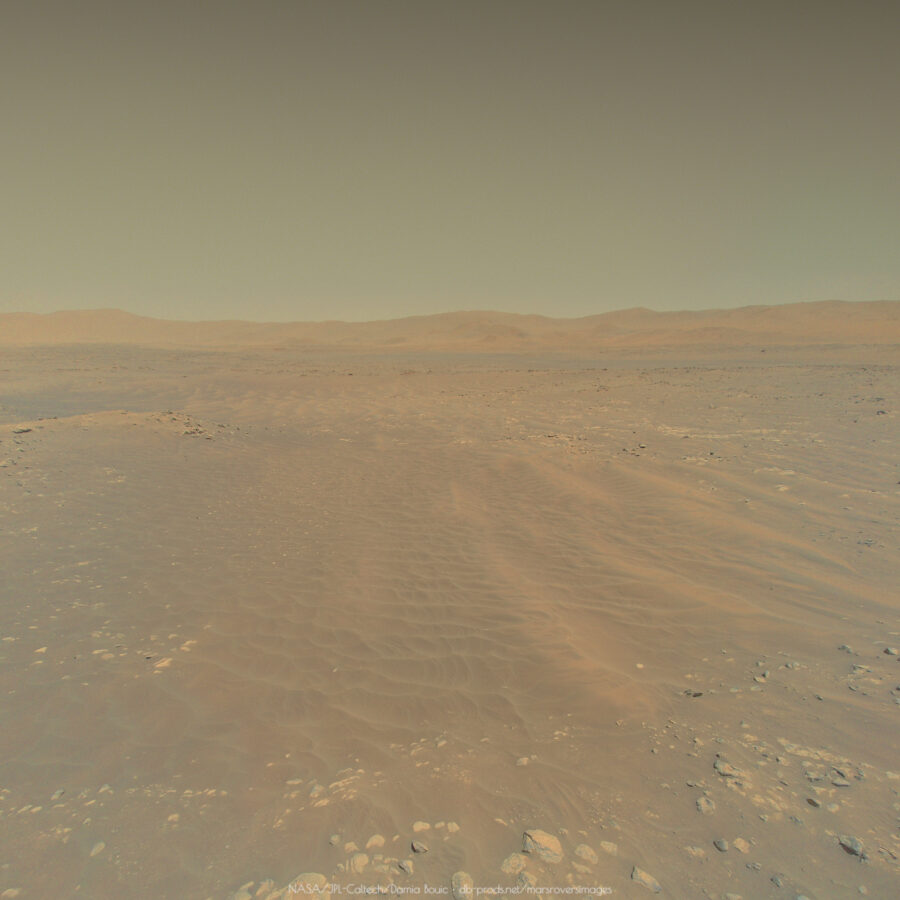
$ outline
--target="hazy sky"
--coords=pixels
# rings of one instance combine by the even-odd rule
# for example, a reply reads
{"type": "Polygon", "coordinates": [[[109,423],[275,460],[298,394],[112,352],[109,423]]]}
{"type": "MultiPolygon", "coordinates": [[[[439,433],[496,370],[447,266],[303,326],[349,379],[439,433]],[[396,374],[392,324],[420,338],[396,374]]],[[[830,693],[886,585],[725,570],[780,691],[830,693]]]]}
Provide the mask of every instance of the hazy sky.
{"type": "Polygon", "coordinates": [[[668,309],[832,299],[900,299],[900,3],[859,0],[811,2],[578,2],[379,0],[60,2],[0,0],[0,311],[114,306],[143,314],[177,318],[364,319],[477,308],[574,316],[639,305],[668,309]]]}

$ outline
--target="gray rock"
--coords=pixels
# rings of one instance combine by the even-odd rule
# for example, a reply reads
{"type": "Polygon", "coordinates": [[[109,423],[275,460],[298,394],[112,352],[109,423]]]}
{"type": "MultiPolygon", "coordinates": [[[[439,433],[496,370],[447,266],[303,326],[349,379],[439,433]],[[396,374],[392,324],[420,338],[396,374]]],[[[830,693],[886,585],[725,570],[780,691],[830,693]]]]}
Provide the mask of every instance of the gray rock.
{"type": "Polygon", "coordinates": [[[411,848],[414,853],[422,854],[428,852],[428,847],[422,842],[417,840],[411,841],[411,848]]]}
{"type": "Polygon", "coordinates": [[[524,832],[523,839],[523,851],[527,853],[536,855],[545,862],[558,863],[563,859],[563,852],[559,839],[544,831],[537,829],[532,829],[524,832]]]}
{"type": "Polygon", "coordinates": [[[410,875],[413,874],[414,868],[413,861],[410,859],[405,859],[398,862],[398,868],[406,874],[410,875]]]}
{"type": "Polygon", "coordinates": [[[648,873],[634,865],[631,875],[631,880],[641,885],[654,893],[660,893],[662,888],[658,881],[648,873]]]}
{"type": "Polygon", "coordinates": [[[729,847],[727,840],[721,838],[713,840],[713,844],[716,849],[723,853],[728,851],[729,847]]]}
{"type": "Polygon", "coordinates": [[[702,796],[696,800],[696,806],[698,811],[704,815],[712,815],[716,809],[716,804],[712,799],[706,796],[702,796]]]}
{"type": "Polygon", "coordinates": [[[839,844],[848,854],[856,856],[862,859],[867,858],[863,847],[861,843],[856,837],[849,835],[839,835],[839,844]]]}
{"type": "Polygon", "coordinates": [[[713,762],[714,769],[720,776],[730,778],[739,776],[742,774],[740,770],[730,764],[723,759],[718,758],[713,762]]]}

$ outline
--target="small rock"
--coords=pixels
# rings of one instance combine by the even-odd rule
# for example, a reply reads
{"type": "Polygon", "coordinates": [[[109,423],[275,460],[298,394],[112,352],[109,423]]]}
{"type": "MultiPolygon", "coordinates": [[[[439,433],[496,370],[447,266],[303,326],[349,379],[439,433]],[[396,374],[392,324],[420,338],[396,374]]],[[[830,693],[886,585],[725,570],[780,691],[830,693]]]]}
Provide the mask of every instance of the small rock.
{"type": "Polygon", "coordinates": [[[451,878],[451,894],[455,900],[470,900],[473,894],[474,884],[472,877],[467,873],[463,871],[456,871],[451,878]]]}
{"type": "Polygon", "coordinates": [[[534,887],[537,883],[537,877],[531,873],[526,871],[523,871],[518,874],[516,882],[519,888],[526,891],[534,887]]]}
{"type": "Polygon", "coordinates": [[[721,758],[717,758],[714,763],[714,769],[720,776],[729,778],[741,776],[742,772],[721,758]]]}
{"type": "Polygon", "coordinates": [[[97,841],[93,846],[90,852],[90,857],[94,857],[102,853],[105,848],[105,842],[101,841],[97,841]]]}
{"type": "Polygon", "coordinates": [[[896,656],[900,655],[900,651],[896,648],[892,647],[886,647],[882,652],[887,655],[896,656]]]}
{"type": "Polygon", "coordinates": [[[432,829],[430,823],[422,821],[417,821],[413,823],[412,829],[414,833],[418,833],[432,829]]]}
{"type": "Polygon", "coordinates": [[[634,865],[631,875],[631,879],[654,893],[660,893],[662,888],[658,881],[649,874],[634,865]]]}
{"type": "Polygon", "coordinates": [[[341,834],[332,834],[329,839],[329,844],[332,846],[336,846],[341,840],[341,834]]]}
{"type": "Polygon", "coordinates": [[[785,884],[782,876],[778,874],[774,874],[769,880],[777,887],[781,887],[785,884]]]}
{"type": "Polygon", "coordinates": [[[411,848],[414,853],[420,854],[428,852],[428,847],[423,843],[419,841],[415,840],[411,842],[411,848]]]}
{"type": "Polygon", "coordinates": [[[307,872],[299,875],[292,880],[285,892],[286,897],[295,893],[307,897],[311,895],[321,900],[330,900],[331,895],[327,880],[323,874],[314,872],[307,872]]]}
{"type": "Polygon", "coordinates": [[[750,849],[750,844],[744,839],[740,837],[736,837],[732,842],[734,847],[740,852],[744,854],[749,853],[750,849]]]}
{"type": "Polygon", "coordinates": [[[576,846],[574,851],[575,855],[587,862],[591,864],[596,864],[598,861],[598,857],[595,851],[589,846],[583,843],[576,846]]]}
{"type": "Polygon", "coordinates": [[[456,822],[452,821],[446,824],[447,831],[450,833],[455,833],[460,830],[460,826],[456,822]]]}
{"type": "Polygon", "coordinates": [[[527,859],[522,853],[514,852],[505,858],[501,864],[501,871],[509,875],[515,875],[522,871],[527,866],[527,859]]]}
{"type": "Polygon", "coordinates": [[[608,841],[601,841],[600,844],[601,849],[606,853],[613,856],[618,856],[618,847],[616,843],[608,841]]]}
{"type": "Polygon", "coordinates": [[[23,427],[19,427],[13,428],[12,433],[15,434],[23,434],[31,432],[33,430],[29,427],[23,427]]]}
{"type": "Polygon", "coordinates": [[[530,761],[528,757],[521,757],[516,760],[516,766],[523,767],[528,765],[530,761]]]}
{"type": "Polygon", "coordinates": [[[821,804],[819,800],[815,798],[809,797],[806,802],[811,806],[815,808],[820,808],[821,804]]]}
{"type": "Polygon", "coordinates": [[[867,858],[861,843],[856,837],[849,835],[841,835],[839,838],[839,844],[848,854],[856,856],[862,859],[867,858]]]}
{"type": "Polygon", "coordinates": [[[350,858],[349,863],[350,871],[356,874],[361,874],[369,863],[369,858],[368,854],[361,852],[357,852],[350,858]]]}
{"type": "Polygon", "coordinates": [[[721,838],[713,840],[713,846],[718,850],[723,853],[728,851],[729,847],[727,840],[721,838]]]}
{"type": "Polygon", "coordinates": [[[703,848],[695,846],[687,846],[685,849],[688,854],[689,855],[694,858],[703,858],[706,856],[706,852],[703,848]]]}
{"type": "Polygon", "coordinates": [[[560,862],[564,856],[559,839],[543,830],[533,829],[523,833],[523,849],[525,853],[534,853],[545,862],[554,863],[560,862]]]}
{"type": "Polygon", "coordinates": [[[716,809],[716,804],[712,799],[706,796],[702,796],[696,800],[696,806],[699,812],[704,815],[712,815],[716,809]]]}
{"type": "Polygon", "coordinates": [[[832,785],[839,787],[850,787],[850,782],[843,778],[836,778],[831,780],[832,785]]]}
{"type": "Polygon", "coordinates": [[[414,869],[414,865],[412,859],[405,859],[398,862],[398,868],[405,873],[409,875],[413,874],[414,869]]]}

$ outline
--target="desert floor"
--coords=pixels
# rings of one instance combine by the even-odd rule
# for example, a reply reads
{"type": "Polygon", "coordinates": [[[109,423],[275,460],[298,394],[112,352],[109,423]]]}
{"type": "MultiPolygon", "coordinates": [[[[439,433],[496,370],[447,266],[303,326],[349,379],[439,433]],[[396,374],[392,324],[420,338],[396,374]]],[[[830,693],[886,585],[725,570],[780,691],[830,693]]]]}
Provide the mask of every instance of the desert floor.
{"type": "Polygon", "coordinates": [[[464,353],[63,345],[0,348],[0,898],[231,898],[300,896],[301,882],[330,885],[334,897],[374,884],[396,892],[447,892],[457,871],[502,894],[528,885],[620,897],[808,898],[897,897],[900,881],[900,356],[896,347],[581,353],[464,353]],[[523,853],[523,832],[537,829],[549,834],[523,853]]]}

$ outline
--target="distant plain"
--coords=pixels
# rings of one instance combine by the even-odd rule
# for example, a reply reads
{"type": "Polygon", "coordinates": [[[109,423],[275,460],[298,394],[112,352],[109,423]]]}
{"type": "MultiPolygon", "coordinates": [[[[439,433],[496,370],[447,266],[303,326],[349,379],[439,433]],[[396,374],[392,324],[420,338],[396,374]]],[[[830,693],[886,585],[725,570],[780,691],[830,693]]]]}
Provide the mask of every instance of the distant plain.
{"type": "Polygon", "coordinates": [[[361,324],[175,323],[104,311],[0,318],[0,897],[287,897],[300,873],[320,873],[328,883],[449,888],[452,873],[468,871],[477,886],[610,887],[616,897],[645,897],[657,882],[664,897],[893,897],[900,876],[900,303],[826,303],[688,313],[621,312],[576,321],[478,312],[361,324]],[[521,852],[529,828],[558,837],[562,861],[521,852]]]}

